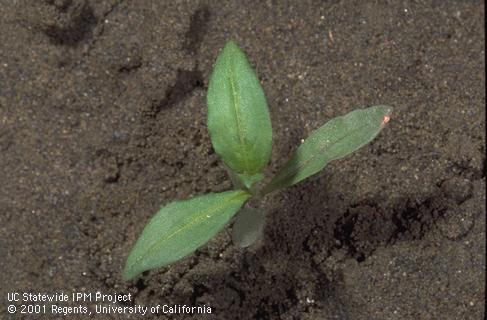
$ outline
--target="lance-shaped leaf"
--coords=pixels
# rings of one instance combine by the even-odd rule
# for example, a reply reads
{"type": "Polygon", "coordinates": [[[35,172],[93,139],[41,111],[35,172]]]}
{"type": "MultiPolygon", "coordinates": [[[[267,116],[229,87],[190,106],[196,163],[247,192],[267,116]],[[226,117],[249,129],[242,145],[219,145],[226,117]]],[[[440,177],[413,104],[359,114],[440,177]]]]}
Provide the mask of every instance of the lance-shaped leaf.
{"type": "Polygon", "coordinates": [[[355,151],[369,142],[377,135],[389,120],[392,108],[388,106],[374,106],[369,108],[356,110],[351,112],[344,116],[338,117],[331,120],[315,131],[299,146],[295,153],[289,161],[263,190],[262,193],[265,194],[277,189],[290,186],[299,182],[323,169],[330,161],[341,158],[355,151]]]}
{"type": "Polygon", "coordinates": [[[230,219],[250,196],[246,191],[228,191],[221,193],[213,193],[183,201],[175,201],[162,208],[148,223],[130,253],[123,271],[123,279],[128,281],[144,271],[169,264],[186,256],[194,251],[204,244],[223,228],[230,219]]]}
{"type": "Polygon", "coordinates": [[[267,164],[270,158],[272,143],[272,129],[266,99],[258,78],[247,60],[245,55],[234,42],[230,41],[225,46],[217,59],[210,79],[207,96],[208,112],[208,128],[214,149],[228,167],[235,172],[247,187],[262,178],[261,172],[267,164]]]}

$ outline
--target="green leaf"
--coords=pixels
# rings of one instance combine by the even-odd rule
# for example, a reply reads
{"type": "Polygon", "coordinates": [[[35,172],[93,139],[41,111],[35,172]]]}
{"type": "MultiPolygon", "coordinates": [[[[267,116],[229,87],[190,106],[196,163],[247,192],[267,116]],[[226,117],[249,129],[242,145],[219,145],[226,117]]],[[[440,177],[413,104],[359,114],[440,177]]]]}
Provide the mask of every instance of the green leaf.
{"type": "Polygon", "coordinates": [[[228,191],[221,193],[213,193],[182,201],[175,201],[162,208],[148,223],[130,253],[123,271],[123,280],[129,280],[147,270],[167,265],[188,255],[204,244],[223,228],[224,226],[250,196],[246,191],[228,191]]]}
{"type": "Polygon", "coordinates": [[[369,142],[378,134],[390,118],[392,108],[388,106],[374,106],[369,108],[356,110],[351,112],[344,116],[338,117],[331,120],[311,134],[299,147],[293,156],[267,186],[263,189],[262,193],[265,194],[277,189],[290,186],[299,182],[323,169],[330,161],[339,159],[355,151],[369,142]]]}
{"type": "Polygon", "coordinates": [[[216,152],[227,166],[237,174],[247,188],[262,177],[258,175],[265,167],[269,161],[272,145],[272,129],[266,99],[258,78],[247,60],[245,55],[234,42],[229,41],[218,57],[210,79],[207,96],[208,112],[208,127],[212,143],[216,152]]]}
{"type": "Polygon", "coordinates": [[[262,235],[264,227],[264,217],[263,213],[260,209],[250,208],[244,208],[239,211],[236,218],[232,231],[232,238],[234,243],[243,248],[251,245],[262,235]]]}

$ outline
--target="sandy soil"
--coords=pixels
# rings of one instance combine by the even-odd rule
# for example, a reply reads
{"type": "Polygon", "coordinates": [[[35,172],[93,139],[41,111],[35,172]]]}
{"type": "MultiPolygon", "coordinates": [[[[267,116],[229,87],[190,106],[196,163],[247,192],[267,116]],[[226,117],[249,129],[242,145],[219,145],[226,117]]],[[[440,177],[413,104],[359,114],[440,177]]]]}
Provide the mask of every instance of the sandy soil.
{"type": "MultiPolygon", "coordinates": [[[[0,0],[0,266],[0,319],[8,319],[6,292],[120,292],[134,294],[133,304],[206,304],[212,307],[213,315],[174,315],[172,319],[483,319],[485,272],[485,114],[484,7],[482,1],[160,1],[65,0],[24,1],[0,0]],[[173,200],[231,188],[229,178],[211,147],[206,126],[205,94],[213,62],[228,38],[239,42],[256,68],[268,98],[274,132],[273,160],[267,172],[268,179],[286,160],[302,138],[328,120],[359,107],[377,104],[394,105],[394,115],[389,125],[374,142],[348,158],[335,162],[306,182],[267,197],[264,205],[268,214],[264,240],[246,251],[232,245],[228,228],[194,254],[169,267],[148,272],[128,284],[121,280],[121,269],[131,247],[147,221],[160,206],[173,200]]],[[[127,315],[100,315],[94,319],[140,318],[127,315]]],[[[55,319],[51,314],[24,319],[55,319]]]]}

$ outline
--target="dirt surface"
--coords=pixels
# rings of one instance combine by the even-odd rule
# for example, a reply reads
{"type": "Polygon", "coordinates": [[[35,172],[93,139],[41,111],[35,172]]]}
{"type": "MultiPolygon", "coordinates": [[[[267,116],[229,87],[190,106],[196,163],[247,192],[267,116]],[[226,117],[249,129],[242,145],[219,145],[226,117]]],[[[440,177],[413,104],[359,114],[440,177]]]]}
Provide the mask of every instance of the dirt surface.
{"type": "MultiPolygon", "coordinates": [[[[209,305],[212,315],[187,314],[159,315],[159,319],[478,319],[484,318],[485,250],[485,114],[484,7],[482,1],[175,1],[98,1],[68,0],[22,1],[0,0],[0,291],[0,319],[63,319],[60,315],[26,316],[7,314],[7,292],[75,292],[132,293],[133,300],[120,306],[170,304],[209,305]],[[268,98],[274,133],[273,156],[267,179],[285,162],[302,138],[331,118],[367,105],[386,104],[394,107],[393,119],[376,140],[350,157],[330,164],[325,170],[308,181],[270,195],[263,204],[268,213],[264,239],[260,244],[243,251],[231,244],[229,228],[192,255],[168,267],[144,273],[139,279],[126,283],[121,280],[121,270],[130,249],[149,218],[165,203],[209,192],[228,190],[232,185],[212,148],[206,127],[205,95],[212,64],[226,41],[233,38],[245,50],[257,70],[268,98]]],[[[150,319],[154,316],[107,314],[94,319],[150,319]]],[[[87,319],[86,315],[72,315],[69,319],[87,319]]]]}

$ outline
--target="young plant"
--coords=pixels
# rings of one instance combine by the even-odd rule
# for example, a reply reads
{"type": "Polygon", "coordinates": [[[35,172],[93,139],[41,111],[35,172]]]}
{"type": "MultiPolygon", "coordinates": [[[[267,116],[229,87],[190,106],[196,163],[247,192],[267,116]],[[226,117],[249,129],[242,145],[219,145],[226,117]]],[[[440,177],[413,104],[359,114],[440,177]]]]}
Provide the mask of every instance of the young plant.
{"type": "MultiPolygon", "coordinates": [[[[357,110],[331,120],[315,131],[298,147],[292,157],[267,185],[260,189],[257,184],[263,179],[263,172],[270,159],[272,143],[272,128],[266,99],[258,78],[247,60],[245,55],[234,42],[229,41],[218,57],[210,79],[207,96],[208,112],[208,127],[213,147],[226,166],[234,185],[235,190],[218,193],[212,193],[187,200],[172,202],[159,210],[146,226],[131,251],[123,271],[123,279],[128,280],[147,270],[168,265],[190,254],[203,245],[222,229],[249,199],[260,199],[270,192],[293,185],[316,173],[322,169],[331,161],[344,157],[370,142],[381,130],[389,120],[392,108],[387,106],[376,106],[357,110]]],[[[262,233],[264,220],[261,210],[247,206],[238,213],[233,229],[233,240],[242,247],[252,244],[262,233]]]]}

